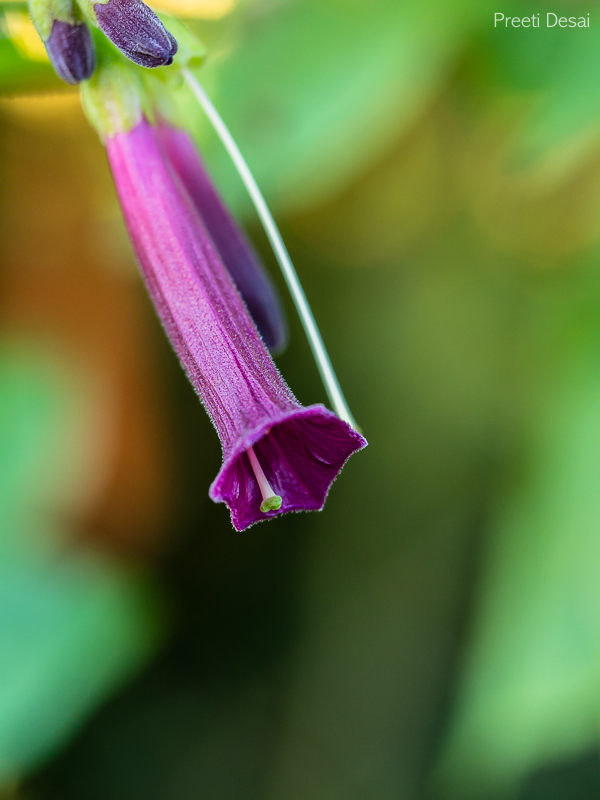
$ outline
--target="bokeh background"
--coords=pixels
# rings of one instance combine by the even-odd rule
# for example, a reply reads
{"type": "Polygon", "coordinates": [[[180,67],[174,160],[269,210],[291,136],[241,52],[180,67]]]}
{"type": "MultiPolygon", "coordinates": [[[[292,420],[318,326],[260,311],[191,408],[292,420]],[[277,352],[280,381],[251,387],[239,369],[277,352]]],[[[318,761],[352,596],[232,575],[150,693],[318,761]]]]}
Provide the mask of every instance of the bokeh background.
{"type": "MultiPolygon", "coordinates": [[[[596,2],[555,1],[557,13],[592,13],[588,30],[493,30],[493,11],[522,15],[547,9],[508,1],[501,10],[487,0],[168,0],[155,7],[186,17],[210,55],[199,76],[229,123],[277,216],[352,407],[371,445],[347,465],[321,514],[291,515],[235,535],[224,507],[211,505],[206,491],[220,464],[219,442],[167,344],[136,271],[101,144],[83,117],[77,92],[55,80],[20,3],[0,2],[0,797],[12,800],[230,800],[428,800],[591,800],[600,796],[600,218],[600,8],[596,2]]],[[[188,120],[217,181],[286,296],[239,179],[190,98],[188,120]]],[[[277,362],[302,402],[323,401],[323,391],[288,297],[291,342],[277,362]]]]}

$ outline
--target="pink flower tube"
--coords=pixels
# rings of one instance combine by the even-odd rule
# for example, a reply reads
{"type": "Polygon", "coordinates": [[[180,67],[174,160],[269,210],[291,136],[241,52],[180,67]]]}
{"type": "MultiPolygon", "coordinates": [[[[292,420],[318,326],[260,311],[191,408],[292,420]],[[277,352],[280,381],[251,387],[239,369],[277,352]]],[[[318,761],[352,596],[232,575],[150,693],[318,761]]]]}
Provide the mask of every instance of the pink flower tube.
{"type": "Polygon", "coordinates": [[[106,147],[127,225],[149,293],[167,334],[193,386],[204,405],[220,437],[223,450],[223,464],[209,491],[213,501],[227,503],[235,529],[243,530],[258,521],[284,512],[322,509],[330,486],[350,455],[366,446],[365,438],[322,405],[301,406],[280,375],[256,329],[237,290],[197,210],[162,151],[156,130],[144,119],[130,130],[106,137],[106,147]]]}
{"type": "Polygon", "coordinates": [[[211,181],[194,144],[187,131],[173,127],[166,123],[161,123],[158,129],[161,144],[174,171],[199,212],[203,222],[221,258],[243,299],[264,341],[271,351],[278,351],[283,348],[286,338],[286,328],[283,315],[276,292],[253,248],[233,219],[211,181]]]}

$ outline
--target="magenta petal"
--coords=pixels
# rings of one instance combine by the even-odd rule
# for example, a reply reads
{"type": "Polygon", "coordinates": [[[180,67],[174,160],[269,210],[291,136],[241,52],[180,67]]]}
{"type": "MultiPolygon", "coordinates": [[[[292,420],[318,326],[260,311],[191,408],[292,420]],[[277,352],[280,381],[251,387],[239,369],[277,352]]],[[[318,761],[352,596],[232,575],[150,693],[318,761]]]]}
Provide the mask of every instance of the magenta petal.
{"type": "Polygon", "coordinates": [[[286,339],[286,327],[280,304],[274,287],[247,238],[229,213],[213,184],[188,133],[164,123],[159,126],[161,143],[174,169],[196,207],[224,263],[235,283],[257,327],[269,349],[279,351],[284,347],[286,339]]]}
{"type": "Polygon", "coordinates": [[[358,433],[320,405],[303,409],[281,377],[255,327],[196,210],[166,161],[154,129],[144,120],[133,129],[108,138],[106,144],[127,226],[151,297],[165,329],[192,384],[208,412],[222,443],[224,464],[211,490],[211,498],[228,504],[235,527],[240,530],[273,514],[260,512],[262,498],[245,450],[252,445],[268,480],[284,500],[279,513],[322,508],[329,487],[349,455],[367,444],[358,433]]]}
{"type": "Polygon", "coordinates": [[[246,452],[247,447],[252,446],[275,493],[283,498],[282,511],[319,510],[323,508],[329,489],[347,459],[355,452],[367,445],[364,438],[322,405],[314,405],[264,420],[257,428],[242,438],[225,461],[210,489],[210,498],[226,503],[230,507],[232,522],[237,531],[241,531],[255,523],[281,513],[277,511],[263,513],[259,510],[262,498],[246,452]]]}

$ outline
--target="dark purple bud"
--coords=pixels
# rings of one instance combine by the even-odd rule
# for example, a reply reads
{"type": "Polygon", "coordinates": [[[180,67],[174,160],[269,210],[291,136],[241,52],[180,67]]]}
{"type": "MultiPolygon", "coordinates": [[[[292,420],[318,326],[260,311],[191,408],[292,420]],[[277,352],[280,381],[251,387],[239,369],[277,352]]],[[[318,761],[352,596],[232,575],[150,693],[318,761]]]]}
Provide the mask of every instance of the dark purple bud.
{"type": "Polygon", "coordinates": [[[159,17],[142,0],[109,0],[105,3],[95,3],[94,9],[99,26],[107,37],[133,62],[144,67],[155,67],[171,64],[178,47],[177,42],[165,27],[159,17]]]}
{"type": "Polygon", "coordinates": [[[50,34],[45,44],[50,59],[56,72],[62,80],[70,84],[77,84],[91,77],[95,67],[95,53],[92,39],[87,26],[83,23],[72,23],[54,20],[50,34]]]}

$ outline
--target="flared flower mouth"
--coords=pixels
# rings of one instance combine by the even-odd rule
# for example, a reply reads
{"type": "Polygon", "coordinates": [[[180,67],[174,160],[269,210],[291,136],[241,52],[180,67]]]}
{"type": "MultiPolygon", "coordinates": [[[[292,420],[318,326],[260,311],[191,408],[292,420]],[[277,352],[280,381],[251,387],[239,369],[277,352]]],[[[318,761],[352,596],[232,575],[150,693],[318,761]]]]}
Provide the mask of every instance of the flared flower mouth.
{"type": "Polygon", "coordinates": [[[219,473],[210,488],[210,496],[214,501],[227,503],[234,528],[240,532],[258,522],[286,512],[322,509],[331,485],[350,456],[367,445],[366,440],[348,424],[321,405],[314,405],[273,416],[241,438],[232,452],[228,454],[219,473]]]}

